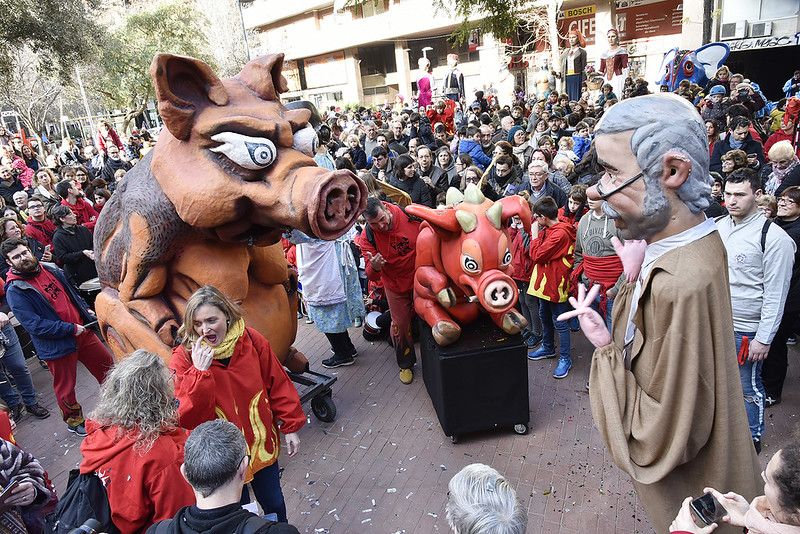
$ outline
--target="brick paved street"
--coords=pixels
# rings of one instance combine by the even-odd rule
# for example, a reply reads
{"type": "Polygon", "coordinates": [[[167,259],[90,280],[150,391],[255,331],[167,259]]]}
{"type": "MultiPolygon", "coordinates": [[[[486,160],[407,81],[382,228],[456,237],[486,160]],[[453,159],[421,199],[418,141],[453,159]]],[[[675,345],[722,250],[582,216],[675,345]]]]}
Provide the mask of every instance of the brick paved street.
{"type": "MultiPolygon", "coordinates": [[[[282,483],[291,521],[303,532],[358,533],[418,533],[449,532],[444,512],[448,480],[463,466],[477,461],[492,465],[512,482],[529,514],[529,532],[572,534],[653,532],[626,476],[613,466],[592,423],[586,384],[590,350],[580,334],[573,334],[575,366],[567,379],[557,381],[550,376],[555,361],[529,362],[531,429],[525,437],[504,430],[466,436],[455,446],[443,435],[422,380],[419,365],[413,385],[400,384],[393,353],[386,343],[368,343],[355,328],[350,334],[360,353],[355,365],[332,371],[339,378],[333,389],[339,417],[332,423],[321,423],[310,415],[310,423],[300,432],[301,452],[290,460],[284,458],[282,483]]],[[[68,472],[80,460],[79,438],[67,432],[55,405],[49,373],[31,362],[34,379],[45,406],[55,413],[43,422],[27,416],[20,422],[16,436],[21,446],[39,458],[62,492],[68,472]]],[[[761,460],[764,464],[795,430],[800,412],[800,396],[794,388],[800,374],[796,350],[790,350],[791,366],[783,403],[767,411],[767,432],[761,460]]],[[[323,371],[318,361],[329,356],[327,340],[314,327],[301,322],[296,346],[308,355],[314,370],[323,371]]],[[[87,412],[96,404],[96,382],[80,367],[78,397],[87,412]]]]}

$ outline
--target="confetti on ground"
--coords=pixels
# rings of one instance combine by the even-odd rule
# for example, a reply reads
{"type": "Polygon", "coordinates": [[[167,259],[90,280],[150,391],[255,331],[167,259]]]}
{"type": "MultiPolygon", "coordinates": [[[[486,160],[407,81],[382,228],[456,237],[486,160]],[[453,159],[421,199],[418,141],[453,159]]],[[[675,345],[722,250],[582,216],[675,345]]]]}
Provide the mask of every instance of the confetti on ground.
{"type": "Polygon", "coordinates": [[[364,524],[370,522],[371,522],[372,519],[370,518],[369,518],[362,520],[361,523],[364,524]]]}
{"type": "Polygon", "coordinates": [[[389,493],[396,493],[396,488],[387,488],[386,492],[389,493]]]}
{"type": "Polygon", "coordinates": [[[442,471],[446,471],[447,469],[447,467],[443,464],[442,463],[439,467],[442,471]]]}
{"type": "Polygon", "coordinates": [[[334,513],[338,510],[335,508],[327,512],[327,515],[329,515],[334,513]]]}
{"type": "Polygon", "coordinates": [[[434,518],[436,518],[439,516],[436,513],[428,512],[428,514],[426,514],[434,518]]]}
{"type": "Polygon", "coordinates": [[[334,514],[334,517],[336,521],[340,521],[340,519],[338,515],[339,514],[334,514]]]}
{"type": "Polygon", "coordinates": [[[369,513],[373,511],[373,509],[371,508],[366,509],[362,510],[362,513],[369,513]]]}
{"type": "Polygon", "coordinates": [[[414,492],[409,492],[405,497],[405,499],[408,499],[412,496],[414,492]]]}
{"type": "Polygon", "coordinates": [[[371,501],[373,508],[376,504],[376,502],[373,498],[371,501]]]}

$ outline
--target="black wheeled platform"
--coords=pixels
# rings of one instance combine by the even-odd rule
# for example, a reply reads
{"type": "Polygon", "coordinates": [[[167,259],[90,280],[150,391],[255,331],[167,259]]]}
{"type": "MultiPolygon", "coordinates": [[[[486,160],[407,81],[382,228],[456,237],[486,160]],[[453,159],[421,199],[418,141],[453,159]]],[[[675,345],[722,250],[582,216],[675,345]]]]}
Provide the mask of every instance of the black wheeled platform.
{"type": "Polygon", "coordinates": [[[336,382],[337,378],[309,370],[302,373],[295,373],[287,371],[290,378],[298,387],[297,387],[301,402],[304,404],[310,400],[311,408],[313,413],[318,420],[325,422],[333,422],[336,417],[336,405],[332,398],[332,391],[331,386],[336,382]]]}
{"type": "Polygon", "coordinates": [[[435,342],[429,326],[420,320],[420,337],[423,379],[444,432],[455,444],[463,434],[504,427],[513,429],[520,434],[527,433],[529,420],[527,347],[520,335],[510,335],[497,328],[488,316],[481,315],[478,320],[464,327],[461,337],[455,344],[440,348],[435,342]]]}

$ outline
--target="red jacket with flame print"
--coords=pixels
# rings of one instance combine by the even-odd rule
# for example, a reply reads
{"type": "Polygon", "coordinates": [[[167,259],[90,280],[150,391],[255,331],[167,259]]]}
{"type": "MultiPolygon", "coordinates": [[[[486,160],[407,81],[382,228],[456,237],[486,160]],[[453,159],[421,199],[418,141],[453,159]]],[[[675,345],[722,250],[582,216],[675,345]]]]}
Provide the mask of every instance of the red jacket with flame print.
{"type": "Polygon", "coordinates": [[[569,291],[569,279],[574,260],[575,231],[568,222],[559,222],[548,228],[540,229],[538,236],[531,244],[531,259],[534,264],[528,293],[542,299],[556,303],[568,301],[569,291]]]}
{"type": "Polygon", "coordinates": [[[247,482],[252,478],[252,474],[273,464],[278,458],[280,443],[277,422],[281,422],[280,430],[285,434],[296,432],[306,423],[306,416],[303,411],[297,391],[263,335],[248,326],[237,343],[227,366],[215,359],[207,371],[199,371],[194,367],[188,350],[181,345],[174,349],[170,366],[176,373],[176,396],[179,401],[179,420],[182,427],[190,430],[204,422],[216,419],[223,419],[231,422],[241,429],[247,442],[250,461],[247,482]]]}

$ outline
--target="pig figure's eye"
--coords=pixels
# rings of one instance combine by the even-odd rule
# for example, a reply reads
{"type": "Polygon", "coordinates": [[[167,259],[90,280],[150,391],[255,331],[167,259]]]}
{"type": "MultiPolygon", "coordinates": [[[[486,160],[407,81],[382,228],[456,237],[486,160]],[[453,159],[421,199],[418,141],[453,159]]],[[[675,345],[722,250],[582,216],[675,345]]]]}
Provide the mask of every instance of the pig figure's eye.
{"type": "Polygon", "coordinates": [[[314,157],[315,154],[319,145],[319,140],[316,132],[313,127],[307,126],[299,130],[293,135],[293,148],[301,152],[310,157],[314,157]]]}
{"type": "Polygon", "coordinates": [[[213,152],[221,153],[238,165],[249,170],[261,170],[272,164],[276,159],[277,151],[273,142],[269,139],[258,137],[252,137],[232,132],[222,132],[211,137],[212,140],[222,144],[209,150],[213,152]]]}

